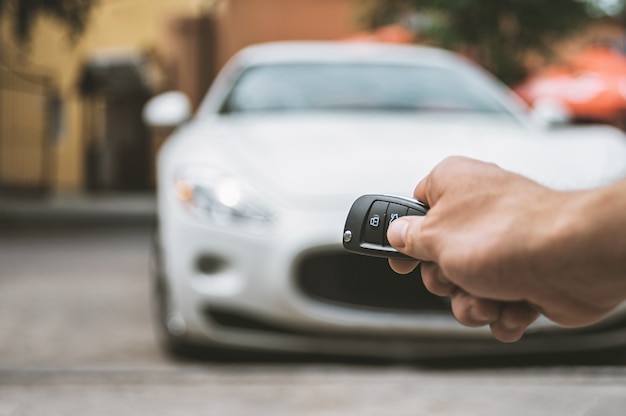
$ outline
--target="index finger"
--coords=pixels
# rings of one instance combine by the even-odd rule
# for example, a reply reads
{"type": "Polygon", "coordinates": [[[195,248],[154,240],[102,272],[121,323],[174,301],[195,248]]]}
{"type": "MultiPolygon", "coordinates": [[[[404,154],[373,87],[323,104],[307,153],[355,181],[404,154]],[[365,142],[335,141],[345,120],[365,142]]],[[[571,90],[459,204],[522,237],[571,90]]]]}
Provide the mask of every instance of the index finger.
{"type": "Polygon", "coordinates": [[[430,207],[435,203],[429,200],[427,190],[426,192],[427,187],[427,183],[429,180],[430,174],[422,179],[416,186],[413,194],[414,198],[430,207]]]}
{"type": "Polygon", "coordinates": [[[438,163],[427,176],[422,179],[416,186],[414,190],[414,197],[432,208],[438,201],[443,194],[445,190],[455,178],[461,177],[467,174],[468,167],[478,162],[468,158],[460,156],[450,156],[438,163]]]}

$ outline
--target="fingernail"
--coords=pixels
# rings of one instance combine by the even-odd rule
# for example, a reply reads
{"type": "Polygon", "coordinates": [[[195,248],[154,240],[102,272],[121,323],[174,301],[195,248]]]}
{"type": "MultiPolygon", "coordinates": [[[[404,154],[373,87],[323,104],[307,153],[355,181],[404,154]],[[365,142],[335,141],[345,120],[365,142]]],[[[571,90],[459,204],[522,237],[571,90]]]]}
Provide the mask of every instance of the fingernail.
{"type": "Polygon", "coordinates": [[[408,226],[408,222],[403,218],[399,218],[390,223],[387,233],[387,237],[389,242],[393,247],[401,249],[405,246],[405,241],[406,231],[408,226]]]}

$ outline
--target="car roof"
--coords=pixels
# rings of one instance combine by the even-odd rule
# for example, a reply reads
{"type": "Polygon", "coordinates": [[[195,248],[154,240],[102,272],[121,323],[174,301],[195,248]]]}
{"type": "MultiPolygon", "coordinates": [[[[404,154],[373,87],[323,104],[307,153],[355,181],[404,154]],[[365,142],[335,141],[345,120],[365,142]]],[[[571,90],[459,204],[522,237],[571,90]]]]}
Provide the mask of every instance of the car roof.
{"type": "Polygon", "coordinates": [[[448,66],[458,64],[460,60],[458,56],[443,50],[424,46],[389,44],[369,42],[341,41],[285,41],[283,42],[273,42],[249,46],[238,52],[234,59],[238,66],[251,66],[273,64],[281,64],[314,62],[318,63],[329,62],[337,63],[346,62],[375,62],[379,64],[426,64],[430,66],[448,66]]]}
{"type": "MultiPolygon", "coordinates": [[[[348,41],[281,41],[252,45],[242,49],[234,55],[220,72],[196,114],[210,114],[217,113],[233,81],[248,68],[256,66],[305,63],[316,64],[339,64],[344,63],[348,64],[369,63],[379,65],[401,65],[424,66],[464,72],[478,79],[491,78],[492,84],[495,78],[483,70],[472,61],[452,52],[432,47],[413,45],[348,41]]],[[[507,107],[512,108],[510,102],[507,107]]],[[[493,89],[493,84],[488,87],[493,89]]]]}

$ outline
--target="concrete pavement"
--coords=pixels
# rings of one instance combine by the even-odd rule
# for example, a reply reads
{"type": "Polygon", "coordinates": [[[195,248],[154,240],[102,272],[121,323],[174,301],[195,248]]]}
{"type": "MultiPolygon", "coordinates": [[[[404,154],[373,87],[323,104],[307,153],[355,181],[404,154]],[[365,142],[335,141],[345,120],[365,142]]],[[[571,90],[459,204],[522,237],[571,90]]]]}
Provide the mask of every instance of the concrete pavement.
{"type": "MultiPolygon", "coordinates": [[[[131,415],[327,416],[422,415],[455,416],[622,416],[626,407],[626,368],[622,366],[526,366],[513,361],[511,365],[462,368],[371,364],[294,361],[258,363],[178,362],[161,355],[152,332],[150,315],[149,226],[106,227],[26,227],[0,232],[0,416],[131,415]]],[[[152,197],[112,196],[72,200],[20,201],[1,205],[5,216],[16,221],[86,221],[121,221],[145,219],[154,207],[152,197]]]]}

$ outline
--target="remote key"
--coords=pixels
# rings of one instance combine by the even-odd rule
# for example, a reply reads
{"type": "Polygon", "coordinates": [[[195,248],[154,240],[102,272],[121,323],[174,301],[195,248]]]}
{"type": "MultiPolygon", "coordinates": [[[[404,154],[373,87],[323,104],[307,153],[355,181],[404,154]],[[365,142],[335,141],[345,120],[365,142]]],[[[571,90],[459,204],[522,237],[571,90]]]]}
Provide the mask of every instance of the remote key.
{"type": "Polygon", "coordinates": [[[427,213],[428,207],[418,200],[397,196],[377,194],[379,195],[363,195],[354,202],[350,210],[345,224],[343,236],[343,244],[345,249],[351,252],[371,256],[391,258],[410,258],[391,247],[386,236],[389,224],[399,217],[409,215],[417,215],[422,216],[427,213]]]}

